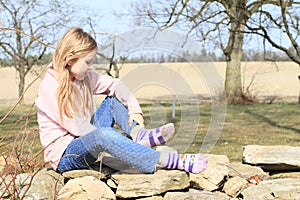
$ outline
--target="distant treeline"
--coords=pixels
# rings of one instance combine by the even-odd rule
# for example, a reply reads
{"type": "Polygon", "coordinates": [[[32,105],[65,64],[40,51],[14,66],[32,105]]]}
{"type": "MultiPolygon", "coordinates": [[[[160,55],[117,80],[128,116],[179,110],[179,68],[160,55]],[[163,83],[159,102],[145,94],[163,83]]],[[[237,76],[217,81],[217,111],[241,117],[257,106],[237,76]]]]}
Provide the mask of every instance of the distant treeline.
{"type": "MultiPolygon", "coordinates": [[[[226,61],[223,55],[219,56],[214,53],[207,53],[203,51],[201,53],[197,53],[183,52],[180,55],[176,54],[172,54],[157,52],[150,52],[142,53],[138,55],[121,56],[120,58],[114,59],[115,62],[120,63],[155,63],[178,62],[196,62],[209,61],[222,62],[226,61]]],[[[291,61],[286,55],[280,52],[271,52],[273,51],[259,52],[251,50],[247,51],[244,51],[242,55],[242,61],[291,61]]],[[[97,64],[106,63],[111,59],[109,58],[98,57],[96,61],[97,64]]]]}
{"type": "MultiPolygon", "coordinates": [[[[97,57],[95,63],[96,64],[110,63],[112,61],[116,63],[155,63],[178,62],[200,62],[207,61],[222,62],[226,61],[223,55],[219,56],[214,53],[207,53],[203,50],[201,53],[197,53],[183,52],[179,54],[164,53],[158,52],[146,52],[138,54],[130,55],[127,56],[125,55],[118,57],[112,59],[108,57],[104,57],[103,55],[97,57]]],[[[242,61],[291,61],[284,53],[268,51],[264,52],[258,52],[253,50],[243,51],[242,57],[242,61]]],[[[52,53],[47,53],[41,58],[39,64],[46,64],[52,61],[52,53]]],[[[6,61],[0,59],[0,65],[4,66],[9,65],[11,66],[14,62],[12,59],[11,61],[5,60],[6,61]]]]}

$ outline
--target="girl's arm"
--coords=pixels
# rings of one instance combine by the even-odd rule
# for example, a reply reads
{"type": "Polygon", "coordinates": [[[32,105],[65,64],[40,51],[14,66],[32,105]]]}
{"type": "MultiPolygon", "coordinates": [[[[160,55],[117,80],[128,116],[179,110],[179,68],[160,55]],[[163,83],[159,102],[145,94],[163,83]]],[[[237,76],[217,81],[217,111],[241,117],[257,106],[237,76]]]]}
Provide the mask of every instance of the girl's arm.
{"type": "Polygon", "coordinates": [[[91,71],[88,74],[90,81],[93,93],[94,94],[105,94],[109,96],[114,96],[128,108],[128,113],[129,115],[134,114],[138,114],[136,113],[142,114],[142,111],[139,104],[137,100],[133,94],[123,82],[119,79],[114,78],[110,76],[106,75],[99,74],[91,71]]]}

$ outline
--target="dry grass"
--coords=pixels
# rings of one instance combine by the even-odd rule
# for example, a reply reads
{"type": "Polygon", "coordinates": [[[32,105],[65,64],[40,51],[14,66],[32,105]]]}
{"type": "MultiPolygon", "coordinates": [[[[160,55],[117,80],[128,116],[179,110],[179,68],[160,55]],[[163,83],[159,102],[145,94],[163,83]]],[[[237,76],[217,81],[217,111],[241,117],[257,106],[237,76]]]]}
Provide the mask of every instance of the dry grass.
{"type": "Polygon", "coordinates": [[[11,107],[1,105],[0,118],[4,120],[0,124],[0,148],[1,156],[5,157],[6,165],[4,171],[3,170],[4,175],[10,174],[14,176],[19,173],[28,172],[32,172],[39,167],[43,166],[42,155],[42,149],[39,140],[39,136],[37,124],[36,112],[36,108],[33,106],[24,105],[16,107],[5,119],[3,117],[7,114],[11,107]]]}

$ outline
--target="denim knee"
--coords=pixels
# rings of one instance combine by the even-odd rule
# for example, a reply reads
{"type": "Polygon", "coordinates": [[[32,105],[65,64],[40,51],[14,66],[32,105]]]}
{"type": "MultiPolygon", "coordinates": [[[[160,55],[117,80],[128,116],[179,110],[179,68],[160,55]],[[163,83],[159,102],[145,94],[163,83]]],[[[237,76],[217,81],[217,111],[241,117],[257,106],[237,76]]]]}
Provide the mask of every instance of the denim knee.
{"type": "Polygon", "coordinates": [[[97,158],[90,154],[88,150],[87,150],[82,142],[79,138],[76,138],[68,145],[62,157],[59,162],[57,170],[61,173],[67,171],[80,169],[84,169],[88,168],[94,164],[97,158]]]}

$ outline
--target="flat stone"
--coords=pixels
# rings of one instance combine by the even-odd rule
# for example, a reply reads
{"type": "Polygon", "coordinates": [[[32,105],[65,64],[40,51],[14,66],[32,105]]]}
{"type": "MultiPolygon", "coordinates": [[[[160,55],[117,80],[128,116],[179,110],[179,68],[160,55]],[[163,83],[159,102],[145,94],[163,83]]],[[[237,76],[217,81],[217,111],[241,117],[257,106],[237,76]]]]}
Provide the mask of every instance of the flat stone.
{"type": "Polygon", "coordinates": [[[270,179],[277,179],[282,178],[280,179],[285,178],[300,178],[300,171],[298,172],[289,172],[275,173],[270,176],[270,179]]]}
{"type": "Polygon", "coordinates": [[[223,193],[214,193],[206,191],[203,191],[191,189],[187,192],[167,192],[165,196],[164,195],[164,200],[203,200],[230,200],[230,197],[226,195],[223,193]]]}
{"type": "Polygon", "coordinates": [[[161,196],[150,196],[152,197],[140,198],[138,199],[140,200],[163,200],[165,199],[161,196]]]}
{"type": "Polygon", "coordinates": [[[242,178],[247,179],[253,176],[257,175],[261,177],[262,177],[263,180],[265,180],[269,179],[269,174],[266,172],[260,167],[252,166],[248,164],[236,163],[230,163],[228,164],[229,172],[229,176],[232,177],[238,176],[242,178]]]}
{"type": "Polygon", "coordinates": [[[101,172],[93,170],[71,170],[73,171],[69,171],[65,172],[62,174],[64,178],[69,179],[79,178],[81,177],[88,176],[92,176],[96,178],[104,178],[105,176],[106,175],[101,173],[101,172]]]}
{"type": "Polygon", "coordinates": [[[300,147],[284,146],[266,146],[252,145],[248,145],[244,147],[243,154],[243,162],[247,164],[260,166],[266,171],[293,171],[300,170],[300,147]]]}
{"type": "Polygon", "coordinates": [[[113,174],[112,177],[116,182],[118,186],[116,192],[116,196],[122,198],[128,198],[147,197],[161,194],[167,191],[172,190],[181,190],[187,188],[189,185],[189,180],[187,172],[176,170],[159,170],[153,174],[113,174]]]}
{"type": "Polygon", "coordinates": [[[293,199],[295,200],[300,199],[300,178],[285,178],[287,179],[282,179],[270,180],[264,181],[257,185],[250,187],[249,187],[242,191],[243,199],[246,200],[273,200],[277,199],[288,200],[293,199]]]}

